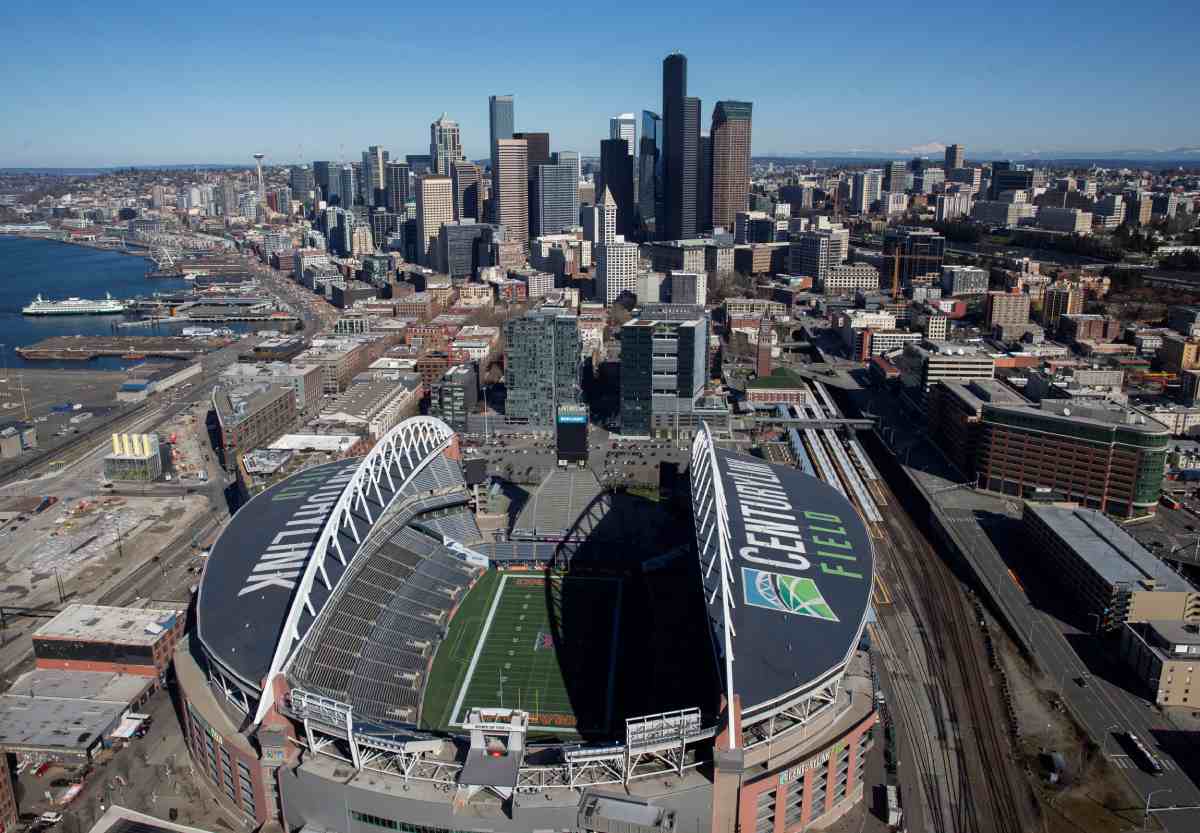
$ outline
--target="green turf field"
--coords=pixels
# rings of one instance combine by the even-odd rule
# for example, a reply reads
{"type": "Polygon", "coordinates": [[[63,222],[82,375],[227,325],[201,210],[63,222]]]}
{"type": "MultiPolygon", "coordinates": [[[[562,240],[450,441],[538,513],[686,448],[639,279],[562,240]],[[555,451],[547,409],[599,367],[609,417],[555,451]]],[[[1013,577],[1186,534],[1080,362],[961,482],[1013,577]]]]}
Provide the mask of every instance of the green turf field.
{"type": "Polygon", "coordinates": [[[617,579],[517,573],[501,574],[493,571],[485,575],[463,603],[437,655],[425,697],[425,724],[435,727],[459,726],[472,706],[521,708],[530,713],[531,729],[564,734],[607,731],[612,720],[614,650],[618,634],[621,586],[617,579]]]}

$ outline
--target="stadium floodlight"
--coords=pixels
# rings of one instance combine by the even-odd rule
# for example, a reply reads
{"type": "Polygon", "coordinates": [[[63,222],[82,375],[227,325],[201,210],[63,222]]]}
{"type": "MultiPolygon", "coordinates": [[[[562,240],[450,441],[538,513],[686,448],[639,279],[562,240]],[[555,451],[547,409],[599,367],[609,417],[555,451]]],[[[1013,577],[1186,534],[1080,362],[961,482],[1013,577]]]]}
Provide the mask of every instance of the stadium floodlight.
{"type": "Polygon", "coordinates": [[[275,702],[275,678],[283,672],[296,647],[302,640],[300,625],[303,614],[315,618],[318,612],[310,598],[318,575],[329,592],[334,589],[324,565],[331,549],[344,567],[347,562],[337,537],[347,530],[358,544],[367,537],[376,520],[371,514],[368,501],[384,504],[380,510],[381,517],[387,509],[379,483],[386,480],[394,500],[415,477],[453,441],[454,434],[448,425],[435,417],[417,416],[403,421],[385,434],[361,461],[327,517],[315,543],[315,547],[300,578],[267,674],[253,725],[259,725],[275,702]],[[355,522],[355,511],[365,516],[369,528],[361,534],[355,522]]]}

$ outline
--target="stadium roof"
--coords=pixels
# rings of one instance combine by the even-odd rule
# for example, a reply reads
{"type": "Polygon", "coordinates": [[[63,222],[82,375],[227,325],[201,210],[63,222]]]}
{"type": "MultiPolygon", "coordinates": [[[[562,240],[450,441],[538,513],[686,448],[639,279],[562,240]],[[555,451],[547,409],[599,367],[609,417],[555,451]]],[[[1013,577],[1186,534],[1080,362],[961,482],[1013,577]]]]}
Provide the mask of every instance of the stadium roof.
{"type": "MultiPolygon", "coordinates": [[[[318,532],[360,459],[354,458],[317,466],[283,480],[258,495],[238,510],[213,546],[200,587],[196,611],[198,637],[211,654],[250,685],[258,686],[268,671],[295,588],[295,580],[311,556],[318,532]],[[288,528],[288,523],[300,518],[310,521],[288,528]]],[[[335,558],[327,567],[331,572],[343,569],[335,558]]]]}
{"type": "Polygon", "coordinates": [[[713,446],[705,431],[693,447],[692,487],[702,571],[711,618],[717,629],[717,646],[722,655],[727,688],[740,698],[744,713],[831,682],[839,674],[856,647],[864,625],[873,577],[873,552],[867,531],[854,506],[831,486],[794,468],[768,464],[757,458],[713,446]],[[716,484],[710,475],[715,463],[716,484]]]}

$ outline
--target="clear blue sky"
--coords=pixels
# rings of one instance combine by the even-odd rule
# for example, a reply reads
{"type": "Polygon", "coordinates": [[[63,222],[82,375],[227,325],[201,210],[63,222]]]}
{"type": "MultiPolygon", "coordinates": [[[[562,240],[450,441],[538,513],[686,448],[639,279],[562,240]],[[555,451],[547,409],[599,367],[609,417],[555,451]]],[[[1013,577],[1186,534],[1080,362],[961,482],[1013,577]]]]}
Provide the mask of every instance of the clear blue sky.
{"type": "Polygon", "coordinates": [[[702,122],[707,125],[717,98],[754,101],[754,154],[861,149],[883,153],[958,140],[971,150],[1080,151],[1200,146],[1196,80],[1200,75],[1200,15],[1186,2],[1025,3],[971,8],[960,3],[927,5],[919,12],[881,1],[813,5],[765,0],[747,5],[624,3],[464,2],[240,3],[8,1],[4,14],[4,90],[0,102],[0,166],[72,166],[241,161],[259,149],[275,160],[356,158],[368,144],[380,144],[397,154],[427,152],[429,123],[443,111],[460,122],[468,156],[486,156],[488,94],[515,93],[517,129],[551,131],[552,147],[596,155],[610,114],[661,108],[661,58],[674,49],[689,57],[689,93],[703,100],[702,122]]]}

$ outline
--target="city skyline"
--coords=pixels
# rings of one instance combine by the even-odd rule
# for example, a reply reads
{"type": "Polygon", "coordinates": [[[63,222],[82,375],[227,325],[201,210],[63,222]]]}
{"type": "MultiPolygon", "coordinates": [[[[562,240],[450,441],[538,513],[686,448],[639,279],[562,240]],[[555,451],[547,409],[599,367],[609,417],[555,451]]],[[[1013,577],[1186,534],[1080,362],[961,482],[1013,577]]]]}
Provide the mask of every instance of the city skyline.
{"type": "MultiPolygon", "coordinates": [[[[811,155],[823,151],[893,155],[950,141],[1018,156],[1030,153],[1091,155],[1138,148],[1200,152],[1200,114],[1178,107],[1173,79],[1190,77],[1200,65],[1187,30],[1165,9],[1111,10],[1070,19],[1072,37],[1059,48],[1024,52],[1020,61],[990,57],[954,33],[983,32],[1011,43],[1035,34],[1019,8],[1000,19],[982,10],[956,9],[953,23],[931,23],[922,32],[937,49],[906,51],[903,61],[889,61],[877,35],[827,9],[775,15],[769,33],[775,41],[804,35],[805,49],[776,52],[769,64],[740,60],[728,43],[761,39],[765,30],[755,21],[682,16],[671,6],[636,10],[638,26],[616,13],[588,35],[608,42],[605,51],[578,50],[575,24],[568,18],[529,20],[504,31],[538,44],[540,61],[502,60],[465,66],[436,59],[449,48],[483,56],[495,32],[484,7],[467,7],[452,23],[415,8],[402,25],[383,14],[377,26],[344,37],[295,25],[271,37],[277,54],[320,56],[339,46],[331,71],[303,74],[303,83],[286,83],[267,65],[244,61],[261,47],[263,28],[247,20],[210,20],[199,11],[126,11],[95,20],[95,28],[80,33],[56,25],[62,14],[23,8],[11,14],[9,91],[0,113],[13,128],[0,141],[0,167],[237,163],[252,148],[267,153],[267,161],[355,158],[362,148],[377,144],[402,154],[428,146],[428,125],[444,111],[461,125],[463,150],[470,159],[488,159],[488,95],[511,93],[516,97],[516,130],[549,130],[558,148],[596,155],[614,114],[657,108],[660,61],[673,49],[690,56],[689,93],[707,103],[730,98],[755,102],[754,155],[811,155]],[[436,82],[398,72],[382,105],[375,82],[360,91],[344,80],[362,76],[384,82],[376,57],[399,48],[407,66],[442,66],[436,82]],[[1093,56],[1125,45],[1131,37],[1155,43],[1159,57],[1134,69],[1097,70],[1093,56]],[[80,84],[106,94],[80,95],[80,84]],[[1123,118],[1111,118],[1118,102],[1123,118]]],[[[262,22],[305,19],[303,4],[255,9],[262,22]]],[[[701,122],[708,124],[712,104],[705,104],[701,122]]]]}

